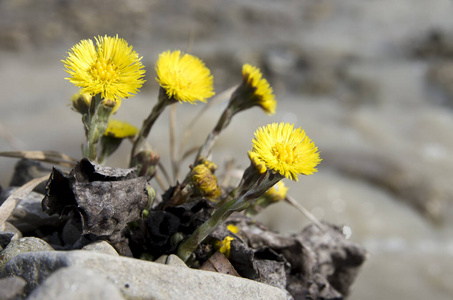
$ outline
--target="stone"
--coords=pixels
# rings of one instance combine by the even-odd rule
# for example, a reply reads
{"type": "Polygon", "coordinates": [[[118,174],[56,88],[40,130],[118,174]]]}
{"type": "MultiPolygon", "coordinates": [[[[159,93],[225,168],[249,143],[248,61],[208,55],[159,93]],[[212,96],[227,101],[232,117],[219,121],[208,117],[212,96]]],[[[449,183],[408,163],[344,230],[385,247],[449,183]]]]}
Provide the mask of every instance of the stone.
{"type": "Polygon", "coordinates": [[[64,224],[61,236],[62,241],[66,248],[67,247],[71,247],[78,241],[82,234],[82,230],[80,220],[79,220],[75,218],[71,218],[64,224]]]}
{"type": "Polygon", "coordinates": [[[169,255],[164,255],[160,256],[157,260],[153,261],[156,263],[164,264],[179,267],[189,267],[176,255],[173,254],[169,255]]]}
{"type": "MultiPolygon", "coordinates": [[[[31,192],[28,196],[21,200],[8,219],[8,221],[16,227],[22,232],[30,232],[42,226],[57,226],[63,222],[57,215],[50,216],[43,212],[41,206],[41,202],[45,195],[35,192],[31,192]]],[[[18,188],[14,187],[7,190],[3,192],[2,198],[7,199],[11,194],[15,192],[18,188]]]]}
{"type": "Polygon", "coordinates": [[[119,255],[118,253],[108,242],[104,241],[96,241],[83,247],[82,250],[91,251],[106,254],[118,256],[119,255]]]}
{"type": "Polygon", "coordinates": [[[75,266],[90,269],[103,276],[116,285],[127,299],[216,299],[220,297],[224,299],[287,299],[285,292],[277,288],[250,280],[222,274],[166,265],[125,257],[108,255],[84,250],[60,251],[28,253],[23,253],[8,262],[0,273],[0,277],[13,276],[22,276],[28,284],[25,290],[29,292],[35,288],[59,268],[75,266]]]}
{"type": "Polygon", "coordinates": [[[51,246],[44,241],[38,238],[32,237],[26,237],[10,242],[7,247],[0,252],[0,270],[8,261],[12,259],[16,256],[22,253],[30,252],[51,251],[55,250],[51,246]]]}
{"type": "Polygon", "coordinates": [[[38,300],[42,299],[51,300],[57,300],[61,299],[70,300],[88,299],[101,300],[125,300],[117,286],[93,270],[85,268],[82,268],[75,266],[70,267],[63,267],[51,274],[42,284],[32,291],[27,300],[38,300]]]}
{"type": "Polygon", "coordinates": [[[0,232],[0,250],[1,250],[7,246],[11,241],[16,240],[22,238],[22,234],[19,229],[18,230],[15,226],[8,222],[5,222],[5,226],[4,230],[0,232]]]}
{"type": "Polygon", "coordinates": [[[5,300],[11,300],[16,299],[22,295],[23,293],[24,288],[27,284],[25,280],[21,277],[13,276],[14,277],[9,277],[1,279],[0,280],[0,299],[5,300]]]}
{"type": "Polygon", "coordinates": [[[187,268],[188,267],[184,262],[184,261],[180,259],[177,255],[172,254],[170,255],[169,255],[166,261],[166,264],[171,266],[182,267],[187,268]]]}

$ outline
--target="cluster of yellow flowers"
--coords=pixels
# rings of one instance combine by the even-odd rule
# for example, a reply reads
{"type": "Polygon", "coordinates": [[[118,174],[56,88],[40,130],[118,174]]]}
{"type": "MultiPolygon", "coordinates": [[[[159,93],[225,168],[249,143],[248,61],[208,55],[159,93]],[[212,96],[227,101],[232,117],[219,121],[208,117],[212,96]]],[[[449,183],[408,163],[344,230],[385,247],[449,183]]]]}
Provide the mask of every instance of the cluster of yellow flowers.
{"type": "MultiPolygon", "coordinates": [[[[72,99],[73,108],[82,114],[87,138],[84,155],[93,160],[101,160],[115,150],[120,139],[128,138],[133,141],[130,162],[131,166],[146,166],[155,171],[156,157],[146,145],[146,139],[154,123],[168,105],[179,102],[194,104],[205,101],[214,95],[213,78],[210,71],[198,57],[177,50],[161,52],[155,65],[156,79],[160,87],[158,100],[140,129],[121,121],[108,119],[117,110],[123,99],[131,97],[138,92],[144,83],[145,70],[140,57],[125,40],[117,37],[99,36],[93,40],[83,40],[72,48],[63,62],[66,70],[70,76],[66,79],[81,89],[80,94],[72,99]],[[154,166],[150,166],[145,157],[153,157],[154,166]],[[101,156],[98,155],[97,143],[102,145],[101,156]]],[[[178,254],[186,260],[193,249],[209,232],[210,228],[222,221],[233,212],[246,209],[267,191],[275,185],[279,191],[271,190],[268,199],[284,199],[287,189],[279,180],[286,178],[297,181],[300,174],[309,175],[317,171],[316,167],[321,161],[317,147],[301,128],[294,129],[294,125],[283,123],[273,123],[258,129],[255,133],[252,150],[248,153],[252,164],[245,172],[239,187],[219,202],[227,208],[219,207],[212,216],[213,221],[204,227],[202,225],[192,241],[188,240],[180,248],[178,254]]],[[[271,87],[258,68],[244,63],[242,70],[242,81],[233,93],[227,106],[216,125],[196,154],[193,167],[183,183],[198,190],[204,197],[215,199],[221,197],[221,190],[214,175],[214,169],[199,163],[209,157],[211,150],[221,131],[227,127],[236,113],[255,106],[261,107],[267,114],[274,114],[277,104],[271,87]]],[[[187,186],[180,199],[185,200],[183,194],[188,195],[187,186]]]]}

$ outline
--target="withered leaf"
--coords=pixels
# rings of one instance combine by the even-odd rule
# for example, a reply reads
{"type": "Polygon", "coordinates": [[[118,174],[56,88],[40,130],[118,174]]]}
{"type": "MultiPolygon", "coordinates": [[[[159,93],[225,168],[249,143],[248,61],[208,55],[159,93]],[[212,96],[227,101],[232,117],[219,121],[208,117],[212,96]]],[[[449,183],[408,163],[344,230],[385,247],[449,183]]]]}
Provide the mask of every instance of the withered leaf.
{"type": "Polygon", "coordinates": [[[217,251],[206,261],[203,264],[200,268],[202,270],[211,271],[235,276],[240,277],[240,276],[225,255],[218,251],[217,251]]]}
{"type": "Polygon", "coordinates": [[[134,170],[99,166],[83,158],[72,171],[67,175],[54,167],[46,188],[46,195],[42,202],[42,209],[49,214],[67,215],[71,210],[79,214],[82,222],[83,234],[93,234],[97,236],[118,238],[120,232],[125,228],[128,223],[139,219],[142,211],[148,204],[148,195],[146,190],[147,180],[143,177],[134,178],[134,170]]]}

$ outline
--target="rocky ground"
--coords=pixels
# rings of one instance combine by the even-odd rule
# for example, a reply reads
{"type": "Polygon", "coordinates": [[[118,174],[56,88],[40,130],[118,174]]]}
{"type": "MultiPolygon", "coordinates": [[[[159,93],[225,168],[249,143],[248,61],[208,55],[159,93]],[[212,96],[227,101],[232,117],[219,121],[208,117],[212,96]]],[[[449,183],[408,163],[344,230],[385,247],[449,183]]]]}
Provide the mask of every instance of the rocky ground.
{"type": "MultiPolygon", "coordinates": [[[[202,58],[214,73],[217,94],[237,83],[241,65],[246,62],[260,66],[273,86],[279,102],[276,115],[269,117],[257,110],[246,112],[236,118],[221,138],[214,152],[214,159],[219,163],[233,156],[239,168],[247,164],[246,154],[255,128],[273,121],[293,122],[304,128],[319,147],[324,160],[318,173],[295,183],[288,183],[291,195],[318,217],[331,223],[346,225],[352,232],[350,239],[364,246],[370,254],[354,285],[349,299],[451,299],[453,292],[452,188],[453,164],[452,70],[453,36],[452,5],[448,0],[424,1],[273,1],[155,1],[22,1],[0,1],[0,137],[0,150],[56,150],[79,158],[83,134],[79,117],[66,106],[76,89],[62,79],[66,76],[60,62],[65,52],[82,38],[90,38],[99,34],[117,34],[129,41],[142,56],[148,75],[148,81],[141,94],[124,102],[117,116],[140,126],[157,97],[152,65],[161,51],[175,48],[186,49],[202,58]]],[[[259,218],[272,228],[281,232],[299,232],[308,224],[307,220],[282,203],[267,210],[259,218]]],[[[216,105],[195,128],[190,144],[200,143],[224,106],[216,105]]],[[[165,117],[159,120],[151,139],[163,156],[168,152],[168,124],[165,117]]],[[[179,135],[200,107],[182,107],[178,108],[179,135]]],[[[15,160],[1,157],[1,186],[8,186],[15,160]]],[[[108,164],[126,167],[127,155],[118,156],[108,164]]],[[[125,154],[130,150],[126,146],[119,149],[125,154]]]]}

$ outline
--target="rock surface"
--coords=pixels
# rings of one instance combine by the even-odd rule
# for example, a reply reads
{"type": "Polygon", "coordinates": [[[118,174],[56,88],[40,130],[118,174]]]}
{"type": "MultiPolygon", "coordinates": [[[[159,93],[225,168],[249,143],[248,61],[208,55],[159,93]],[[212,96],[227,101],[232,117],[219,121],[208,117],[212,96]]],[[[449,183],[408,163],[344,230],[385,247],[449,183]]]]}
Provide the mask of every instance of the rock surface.
{"type": "MultiPolygon", "coordinates": [[[[41,207],[41,202],[45,195],[35,192],[31,192],[26,198],[22,199],[18,205],[14,210],[8,220],[12,224],[24,233],[33,231],[41,226],[47,225],[50,226],[56,226],[62,222],[57,215],[49,216],[48,214],[44,213],[41,207]]],[[[13,193],[18,188],[11,188],[3,192],[2,198],[7,199],[7,197],[13,193]]]]}
{"type": "Polygon", "coordinates": [[[11,300],[16,299],[22,295],[25,287],[27,283],[26,282],[23,278],[15,276],[11,277],[9,277],[1,279],[0,280],[0,299],[5,300],[11,300]]]}
{"type": "Polygon", "coordinates": [[[43,299],[50,300],[62,300],[60,299],[71,300],[87,299],[98,300],[125,300],[117,286],[103,276],[92,270],[75,266],[71,267],[64,267],[59,269],[53,273],[46,279],[42,283],[39,287],[32,291],[27,300],[39,300],[43,299]]]}
{"type": "Polygon", "coordinates": [[[117,256],[119,255],[115,249],[109,243],[105,241],[96,241],[94,242],[83,247],[82,246],[82,250],[91,251],[106,254],[117,256]]]}
{"type": "Polygon", "coordinates": [[[216,299],[220,298],[225,299],[287,299],[285,292],[277,288],[249,280],[227,275],[166,265],[129,258],[109,255],[80,250],[64,252],[59,251],[28,253],[20,254],[8,262],[0,273],[0,277],[19,276],[23,277],[27,282],[26,292],[28,293],[34,289],[54,272],[62,267],[77,267],[89,269],[104,277],[115,285],[127,299],[216,299]]]}
{"type": "Polygon", "coordinates": [[[55,250],[51,246],[44,241],[38,238],[32,237],[25,237],[18,240],[15,240],[9,243],[7,247],[0,252],[0,271],[4,265],[10,260],[22,253],[32,252],[49,251],[55,250]]]}

